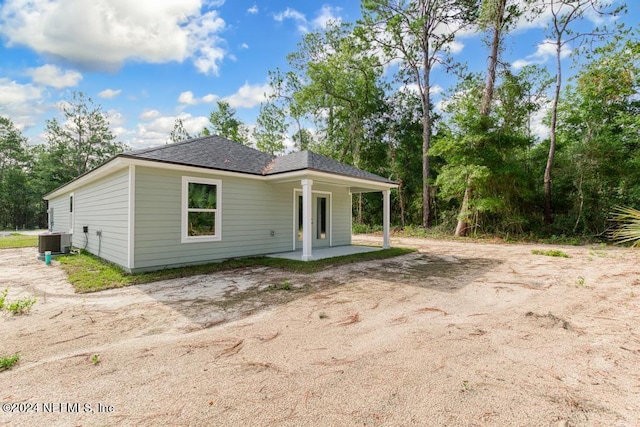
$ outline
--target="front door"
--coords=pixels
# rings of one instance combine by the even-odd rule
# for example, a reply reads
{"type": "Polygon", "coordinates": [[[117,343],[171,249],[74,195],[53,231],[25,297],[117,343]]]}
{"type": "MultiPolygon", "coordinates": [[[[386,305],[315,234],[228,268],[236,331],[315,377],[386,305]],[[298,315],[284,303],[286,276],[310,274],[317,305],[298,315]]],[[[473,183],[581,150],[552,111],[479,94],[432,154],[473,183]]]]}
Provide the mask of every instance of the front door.
{"type": "MultiPolygon", "coordinates": [[[[312,200],[312,248],[330,247],[330,214],[331,210],[330,203],[330,194],[320,193],[313,193],[312,200]]],[[[295,216],[296,224],[296,249],[302,248],[303,230],[303,209],[302,194],[296,191],[296,212],[295,216]]]]}

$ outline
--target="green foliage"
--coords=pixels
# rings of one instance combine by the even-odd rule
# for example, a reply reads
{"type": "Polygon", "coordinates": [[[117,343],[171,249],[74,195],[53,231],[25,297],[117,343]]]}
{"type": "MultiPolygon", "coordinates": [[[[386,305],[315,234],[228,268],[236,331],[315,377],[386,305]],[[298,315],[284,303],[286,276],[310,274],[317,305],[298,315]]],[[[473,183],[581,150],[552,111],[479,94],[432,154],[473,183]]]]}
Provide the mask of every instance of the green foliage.
{"type": "Polygon", "coordinates": [[[248,128],[246,126],[241,120],[236,117],[236,112],[227,101],[217,101],[217,109],[212,111],[210,114],[209,120],[211,124],[211,129],[206,128],[202,131],[205,135],[214,134],[245,145],[250,145],[248,128]]]}
{"type": "Polygon", "coordinates": [[[182,118],[178,117],[174,122],[174,126],[169,135],[169,140],[174,143],[179,142],[185,140],[191,139],[192,137],[186,129],[183,122],[182,118]]]}
{"type": "Polygon", "coordinates": [[[14,315],[21,315],[26,314],[30,311],[32,307],[36,302],[35,298],[28,297],[24,297],[15,301],[5,304],[5,309],[14,315]]]}
{"type": "Polygon", "coordinates": [[[25,235],[14,233],[9,236],[0,237],[0,249],[12,248],[31,247],[36,247],[38,244],[38,236],[25,235]]]}
{"type": "Polygon", "coordinates": [[[26,139],[15,126],[10,119],[0,116],[0,229],[11,229],[22,228],[26,226],[31,227],[36,224],[35,212],[38,210],[40,203],[37,196],[33,192],[30,182],[29,170],[32,166],[33,160],[33,155],[26,139]]]}
{"type": "Polygon", "coordinates": [[[95,365],[97,365],[101,362],[99,354],[94,354],[91,358],[91,362],[95,365]]]}
{"type": "Polygon", "coordinates": [[[534,249],[536,250],[532,250],[532,254],[539,255],[541,255],[553,257],[557,257],[570,258],[570,256],[564,252],[560,250],[552,250],[554,249],[546,250],[542,250],[534,249]]]}
{"type": "Polygon", "coordinates": [[[0,372],[6,370],[10,369],[19,361],[20,357],[19,353],[17,353],[11,356],[6,356],[0,357],[0,372]]]}
{"type": "Polygon", "coordinates": [[[631,243],[635,246],[640,246],[640,210],[627,207],[618,207],[612,218],[618,225],[611,234],[612,239],[620,243],[631,243]]]}
{"type": "Polygon", "coordinates": [[[4,309],[6,297],[8,293],[8,288],[5,288],[4,290],[0,292],[0,310],[4,309]]]}
{"type": "Polygon", "coordinates": [[[282,154],[285,150],[285,140],[287,127],[285,121],[285,114],[283,110],[279,108],[273,103],[262,103],[253,134],[256,141],[256,148],[262,151],[273,155],[282,154]]]}
{"type": "Polygon", "coordinates": [[[5,288],[0,294],[0,310],[8,311],[13,315],[19,315],[26,314],[30,311],[32,306],[36,303],[36,299],[31,297],[24,297],[15,301],[7,301],[6,298],[8,294],[8,288],[5,288]]]}

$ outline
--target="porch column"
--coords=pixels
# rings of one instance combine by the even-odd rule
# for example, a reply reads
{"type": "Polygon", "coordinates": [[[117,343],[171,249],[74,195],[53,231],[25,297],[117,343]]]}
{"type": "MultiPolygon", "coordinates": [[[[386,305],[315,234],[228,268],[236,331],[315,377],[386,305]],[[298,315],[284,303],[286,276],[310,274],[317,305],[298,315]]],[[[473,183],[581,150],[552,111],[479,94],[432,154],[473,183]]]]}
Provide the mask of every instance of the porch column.
{"type": "Polygon", "coordinates": [[[390,190],[383,190],[383,249],[387,249],[390,248],[390,190]]]}
{"type": "Polygon", "coordinates": [[[307,179],[301,180],[302,187],[303,209],[303,245],[302,260],[307,261],[312,260],[312,190],[313,180],[307,179]]]}

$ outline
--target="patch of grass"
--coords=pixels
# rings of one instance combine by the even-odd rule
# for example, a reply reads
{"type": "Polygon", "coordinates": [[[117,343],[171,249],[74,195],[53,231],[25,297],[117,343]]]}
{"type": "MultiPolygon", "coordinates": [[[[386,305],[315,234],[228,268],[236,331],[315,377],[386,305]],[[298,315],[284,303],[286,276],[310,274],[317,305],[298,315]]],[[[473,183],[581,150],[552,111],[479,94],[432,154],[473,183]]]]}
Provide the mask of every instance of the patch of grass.
{"type": "Polygon", "coordinates": [[[4,356],[0,358],[0,372],[6,370],[10,369],[19,361],[20,357],[19,353],[17,353],[11,356],[4,356]]]}
{"type": "Polygon", "coordinates": [[[25,235],[14,233],[9,236],[0,237],[0,249],[14,248],[31,247],[38,247],[38,236],[25,235]]]}
{"type": "Polygon", "coordinates": [[[360,262],[383,259],[414,253],[415,249],[403,248],[391,248],[371,252],[349,255],[306,262],[302,261],[265,257],[256,257],[232,259],[226,261],[157,271],[146,273],[129,274],[119,267],[84,251],[79,254],[62,256],[57,258],[68,276],[69,281],[79,293],[91,292],[137,284],[142,284],[165,280],[192,276],[236,269],[263,266],[299,273],[309,274],[331,267],[360,262]]]}
{"type": "Polygon", "coordinates": [[[552,249],[548,250],[542,250],[534,249],[531,254],[549,256],[553,257],[557,257],[570,258],[570,256],[564,252],[560,250],[556,250],[552,249]]]}
{"type": "Polygon", "coordinates": [[[96,291],[105,289],[118,288],[136,283],[133,279],[134,276],[128,274],[119,267],[111,263],[105,261],[82,250],[81,254],[61,256],[56,259],[60,262],[67,275],[70,282],[74,287],[76,292],[83,293],[96,291]]]}
{"type": "Polygon", "coordinates": [[[8,288],[6,288],[1,292],[0,293],[0,310],[4,309],[6,297],[8,293],[8,288]]]}
{"type": "Polygon", "coordinates": [[[94,354],[91,358],[91,362],[95,365],[99,364],[100,362],[100,356],[98,354],[94,354]]]}
{"type": "Polygon", "coordinates": [[[265,290],[268,291],[281,290],[285,291],[289,291],[293,289],[292,285],[288,280],[284,280],[282,283],[278,284],[269,285],[265,290]]]}

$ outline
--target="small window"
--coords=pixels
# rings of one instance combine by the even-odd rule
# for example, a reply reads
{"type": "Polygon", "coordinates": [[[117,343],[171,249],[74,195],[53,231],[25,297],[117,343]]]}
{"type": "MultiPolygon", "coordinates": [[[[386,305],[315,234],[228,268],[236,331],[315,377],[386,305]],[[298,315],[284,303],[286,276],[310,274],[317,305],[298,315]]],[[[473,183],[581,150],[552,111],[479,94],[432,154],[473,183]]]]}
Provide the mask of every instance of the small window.
{"type": "Polygon", "coordinates": [[[183,177],[182,194],[183,201],[182,216],[182,242],[191,242],[216,241],[221,239],[220,231],[221,227],[221,210],[220,206],[221,198],[221,181],[209,179],[187,177],[183,177]]]}
{"type": "Polygon", "coordinates": [[[69,197],[69,233],[73,234],[74,228],[75,217],[74,216],[74,193],[71,193],[69,197]]]}

